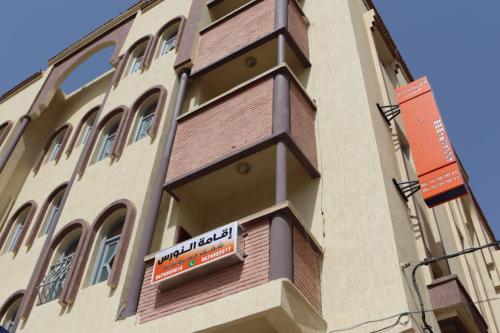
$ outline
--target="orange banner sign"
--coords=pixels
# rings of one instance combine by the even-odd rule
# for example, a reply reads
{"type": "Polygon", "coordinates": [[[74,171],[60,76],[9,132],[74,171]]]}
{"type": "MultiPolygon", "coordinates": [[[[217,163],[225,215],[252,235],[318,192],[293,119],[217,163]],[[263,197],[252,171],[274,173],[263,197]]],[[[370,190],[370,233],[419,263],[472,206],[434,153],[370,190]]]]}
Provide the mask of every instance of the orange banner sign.
{"type": "Polygon", "coordinates": [[[396,94],[402,117],[405,126],[412,155],[424,199],[428,206],[432,207],[458,197],[467,193],[461,170],[454,151],[447,134],[429,83],[426,76],[396,90],[396,94]]]}
{"type": "Polygon", "coordinates": [[[165,250],[160,251],[155,255],[155,259],[151,283],[157,285],[159,289],[164,290],[179,284],[185,280],[194,278],[196,275],[207,274],[212,271],[239,262],[243,261],[243,238],[241,228],[238,223],[234,222],[185,241],[165,250]]]}

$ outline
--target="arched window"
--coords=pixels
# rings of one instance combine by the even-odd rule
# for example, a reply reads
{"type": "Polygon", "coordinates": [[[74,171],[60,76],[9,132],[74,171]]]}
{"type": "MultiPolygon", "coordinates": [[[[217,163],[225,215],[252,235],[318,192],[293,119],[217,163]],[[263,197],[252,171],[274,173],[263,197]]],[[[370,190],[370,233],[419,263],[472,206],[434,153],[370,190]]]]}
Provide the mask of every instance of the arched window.
{"type": "Polygon", "coordinates": [[[83,162],[80,166],[78,173],[82,175],[89,161],[97,162],[106,158],[111,157],[115,158],[121,155],[124,147],[124,140],[126,140],[127,134],[129,127],[130,110],[124,106],[120,106],[107,113],[99,123],[96,128],[97,134],[92,136],[92,141],[89,143],[91,146],[84,158],[83,162]]]}
{"type": "Polygon", "coordinates": [[[13,252],[15,253],[19,250],[36,211],[36,203],[33,201],[29,201],[23,205],[18,209],[16,211],[8,221],[0,238],[0,249],[6,244],[4,251],[7,252],[13,252]]]}
{"type": "Polygon", "coordinates": [[[54,198],[50,203],[46,217],[44,223],[42,230],[42,234],[44,235],[48,233],[55,225],[58,212],[59,212],[64,191],[60,191],[54,198]]]}
{"type": "Polygon", "coordinates": [[[137,141],[147,136],[155,137],[162,115],[165,106],[166,94],[166,90],[161,86],[157,86],[150,89],[139,97],[134,103],[132,108],[132,112],[135,116],[134,126],[133,128],[131,142],[137,141]]]}
{"type": "Polygon", "coordinates": [[[151,55],[156,54],[156,57],[160,57],[178,48],[180,42],[180,38],[184,27],[185,21],[186,20],[184,16],[179,16],[174,18],[168,22],[162,27],[160,28],[155,36],[155,41],[156,53],[152,49],[151,55]]]}
{"type": "Polygon", "coordinates": [[[0,324],[7,332],[11,332],[13,328],[15,318],[17,314],[23,297],[25,292],[24,290],[19,290],[13,294],[1,305],[0,310],[0,324]]]}
{"type": "Polygon", "coordinates": [[[88,112],[83,116],[80,122],[77,127],[72,139],[69,145],[68,144],[67,155],[71,154],[72,150],[76,147],[80,145],[84,145],[88,143],[90,139],[90,135],[92,131],[96,124],[97,116],[98,110],[99,112],[99,107],[94,107],[88,112]]]}
{"type": "Polygon", "coordinates": [[[185,20],[185,19],[182,15],[171,20],[167,23],[160,29],[156,35],[156,39],[158,40],[157,47],[158,48],[157,55],[159,57],[169,53],[178,47],[185,20]]]}
{"type": "Polygon", "coordinates": [[[76,220],[65,226],[54,238],[51,244],[47,255],[44,259],[43,265],[40,276],[38,278],[38,284],[36,289],[38,297],[38,304],[43,304],[56,299],[60,299],[60,303],[64,304],[64,297],[70,285],[71,278],[78,268],[78,259],[82,252],[87,230],[87,224],[82,220],[76,220]]]}
{"type": "Polygon", "coordinates": [[[35,165],[34,170],[36,173],[44,162],[54,161],[58,161],[62,155],[62,153],[71,133],[72,129],[72,124],[65,124],[59,128],[50,136],[45,145],[35,165]]]}
{"type": "Polygon", "coordinates": [[[111,155],[117,138],[117,134],[119,125],[119,121],[114,119],[104,130],[102,134],[102,138],[98,148],[97,161],[103,160],[104,159],[111,155]]]}
{"type": "Polygon", "coordinates": [[[7,138],[10,131],[13,125],[12,121],[8,121],[3,123],[0,125],[0,147],[7,138]]]}
{"type": "Polygon", "coordinates": [[[134,205],[129,201],[124,199],[116,201],[108,206],[98,215],[91,228],[90,235],[88,239],[88,245],[94,249],[92,274],[89,279],[91,284],[99,283],[106,280],[110,287],[115,288],[118,284],[129,243],[135,218],[136,211],[134,205]]]}
{"type": "Polygon", "coordinates": [[[98,240],[98,252],[96,258],[94,271],[93,269],[91,284],[95,284],[108,280],[112,270],[122,231],[125,218],[121,213],[120,215],[112,220],[109,226],[104,227],[98,240]]]}
{"type": "Polygon", "coordinates": [[[51,192],[41,207],[40,211],[29,236],[26,243],[27,247],[31,247],[33,243],[37,236],[41,236],[46,234],[53,228],[55,228],[58,213],[61,208],[61,202],[65,191],[67,187],[67,183],[63,183],[51,192]]]}

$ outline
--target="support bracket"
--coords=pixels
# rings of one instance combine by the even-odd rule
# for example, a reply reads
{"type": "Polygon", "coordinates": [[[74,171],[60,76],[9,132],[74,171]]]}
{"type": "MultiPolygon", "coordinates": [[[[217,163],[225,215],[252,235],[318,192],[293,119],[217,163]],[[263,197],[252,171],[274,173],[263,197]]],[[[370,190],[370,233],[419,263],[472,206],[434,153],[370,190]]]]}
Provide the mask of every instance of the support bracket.
{"type": "Polygon", "coordinates": [[[383,106],[378,103],[377,102],[377,107],[379,111],[386,121],[389,126],[391,125],[390,122],[397,116],[401,113],[399,105],[389,105],[383,106]]]}
{"type": "Polygon", "coordinates": [[[398,191],[401,195],[407,201],[414,194],[420,190],[420,185],[418,181],[399,182],[394,179],[392,179],[392,180],[398,191]]]}

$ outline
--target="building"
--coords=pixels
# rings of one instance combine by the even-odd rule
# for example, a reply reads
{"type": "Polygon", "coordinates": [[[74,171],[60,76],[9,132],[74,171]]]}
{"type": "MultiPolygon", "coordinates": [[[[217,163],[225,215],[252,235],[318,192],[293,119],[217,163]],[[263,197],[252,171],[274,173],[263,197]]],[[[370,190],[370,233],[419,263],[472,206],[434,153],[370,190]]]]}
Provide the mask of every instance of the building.
{"type": "Polygon", "coordinates": [[[468,254],[419,265],[426,258],[448,255],[496,241],[469,187],[465,195],[428,208],[420,191],[406,199],[394,184],[417,179],[407,133],[400,115],[388,122],[377,106],[396,105],[395,89],[415,81],[370,0],[151,0],[140,2],[50,59],[47,69],[28,78],[0,98],[0,214],[0,323],[11,332],[319,332],[431,332],[500,332],[500,252],[498,247],[486,247],[468,254]],[[67,76],[95,52],[113,45],[112,70],[67,95],[58,88],[67,76]],[[204,262],[201,267],[192,251],[197,247],[204,262]],[[421,316],[417,291],[421,294],[425,320],[421,316]],[[223,251],[232,255],[210,263],[223,251]],[[414,269],[418,288],[411,283],[414,269]]]}

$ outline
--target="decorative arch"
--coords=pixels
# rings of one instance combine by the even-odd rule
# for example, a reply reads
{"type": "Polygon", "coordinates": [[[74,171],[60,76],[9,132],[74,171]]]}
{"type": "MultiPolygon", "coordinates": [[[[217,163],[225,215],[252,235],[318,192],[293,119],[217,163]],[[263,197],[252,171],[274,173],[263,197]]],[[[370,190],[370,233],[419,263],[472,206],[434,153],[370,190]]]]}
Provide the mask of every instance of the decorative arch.
{"type": "Polygon", "coordinates": [[[9,120],[0,125],[0,146],[4,143],[7,138],[10,131],[13,125],[13,122],[9,120]]]}
{"type": "Polygon", "coordinates": [[[69,156],[78,142],[78,139],[83,128],[83,127],[89,118],[90,118],[94,115],[96,115],[100,108],[100,106],[95,106],[83,116],[78,125],[73,135],[73,137],[71,141],[68,146],[66,153],[69,156]]]}
{"type": "Polygon", "coordinates": [[[153,139],[156,136],[163,113],[167,96],[167,91],[162,85],[157,85],[152,87],[142,94],[133,104],[131,111],[132,114],[130,118],[131,121],[146,100],[153,95],[158,94],[158,98],[151,126],[148,133],[153,139]]]}
{"type": "Polygon", "coordinates": [[[31,247],[37,235],[46,214],[47,210],[54,199],[58,194],[66,190],[68,186],[68,182],[65,182],[53,190],[45,200],[41,207],[40,211],[29,236],[26,243],[27,247],[31,247]]]}
{"type": "Polygon", "coordinates": [[[122,57],[122,60],[116,80],[114,84],[116,85],[119,81],[123,75],[125,70],[129,64],[131,56],[137,47],[146,42],[146,44],[143,63],[141,65],[141,71],[145,70],[150,64],[147,64],[147,60],[149,57],[150,50],[152,46],[153,38],[154,40],[152,33],[142,37],[133,43],[128,49],[122,57]]]}
{"type": "Polygon", "coordinates": [[[150,65],[153,59],[161,37],[166,30],[175,24],[179,24],[179,28],[177,33],[176,42],[176,47],[175,45],[176,51],[179,47],[186,20],[185,16],[181,15],[170,20],[159,29],[155,35],[151,51],[147,60],[148,65],[150,65]]]}
{"type": "Polygon", "coordinates": [[[83,251],[81,267],[83,267],[72,278],[69,290],[65,297],[65,302],[69,304],[74,302],[83,274],[84,270],[97,235],[102,226],[112,214],[119,210],[125,209],[125,219],[121,233],[120,241],[119,241],[113,266],[107,282],[111,288],[116,288],[119,282],[125,258],[130,241],[134,225],[136,214],[136,209],[132,202],[126,199],[122,199],[113,202],[102,210],[100,214],[96,218],[90,228],[83,251]]]}
{"type": "Polygon", "coordinates": [[[111,120],[116,117],[119,117],[120,119],[117,131],[117,137],[113,144],[111,151],[111,156],[115,157],[115,158],[120,156],[123,150],[124,146],[124,140],[122,143],[122,136],[128,132],[130,113],[130,109],[123,105],[117,107],[111,111],[106,114],[99,122],[96,128],[96,132],[93,136],[91,142],[89,142],[90,147],[87,151],[79,170],[79,175],[82,175],[92,155],[97,141],[100,136],[102,131],[108,123],[111,120]]]}
{"type": "Polygon", "coordinates": [[[62,83],[75,68],[97,52],[107,47],[115,45],[115,49],[111,59],[111,64],[115,67],[118,63],[120,50],[124,43],[133,21],[132,19],[128,19],[116,26],[112,27],[98,35],[96,33],[92,33],[87,37],[89,41],[79,48],[72,46],[65,50],[59,55],[50,60],[50,65],[54,61],[54,65],[29,111],[29,115],[36,116],[49,105],[57,90],[62,83]],[[95,37],[91,36],[95,34],[95,37]]]}
{"type": "Polygon", "coordinates": [[[4,301],[0,307],[0,320],[4,317],[10,307],[18,300],[23,298],[25,294],[25,290],[23,289],[17,291],[12,294],[4,301]]]}
{"type": "MultiPolygon", "coordinates": [[[[64,300],[73,276],[82,267],[79,264],[88,231],[88,223],[80,218],[69,223],[60,230],[53,238],[45,255],[41,260],[43,260],[41,268],[36,279],[36,287],[40,284],[44,277],[54,253],[57,248],[66,237],[72,232],[80,229],[80,234],[78,244],[75,253],[74,261],[71,263],[71,267],[68,273],[67,278],[64,283],[59,299],[59,304],[66,304],[64,300]]],[[[27,301],[25,306],[22,311],[21,318],[27,318],[32,308],[37,295],[37,293],[33,293],[27,301]]]]}
{"type": "Polygon", "coordinates": [[[4,244],[8,237],[11,231],[12,227],[20,215],[27,210],[28,210],[27,216],[24,227],[21,233],[14,246],[13,251],[16,254],[20,248],[29,227],[35,215],[37,207],[36,201],[30,200],[17,209],[16,211],[8,221],[6,225],[0,238],[0,249],[3,248],[4,244]]]}
{"type": "Polygon", "coordinates": [[[57,137],[62,133],[64,133],[63,139],[61,143],[61,146],[55,158],[56,161],[59,161],[60,157],[61,157],[67,143],[71,134],[73,126],[67,123],[58,128],[49,138],[44,146],[42,151],[39,156],[34,168],[34,172],[37,173],[42,164],[45,158],[47,153],[52,145],[53,141],[57,137]]]}

